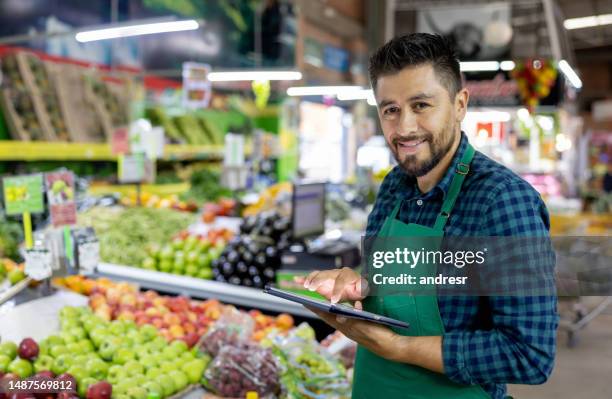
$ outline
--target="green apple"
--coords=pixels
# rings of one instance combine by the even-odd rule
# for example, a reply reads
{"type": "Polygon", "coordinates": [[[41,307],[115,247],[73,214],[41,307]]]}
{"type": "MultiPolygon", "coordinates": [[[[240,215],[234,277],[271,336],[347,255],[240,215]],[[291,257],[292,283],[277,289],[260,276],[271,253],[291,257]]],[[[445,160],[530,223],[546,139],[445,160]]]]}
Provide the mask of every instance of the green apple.
{"type": "Polygon", "coordinates": [[[12,360],[16,357],[18,348],[16,344],[15,343],[10,341],[7,341],[0,344],[0,353],[1,355],[5,355],[11,359],[12,360]]]}
{"type": "Polygon", "coordinates": [[[7,275],[8,279],[11,285],[14,285],[20,282],[26,278],[25,272],[20,269],[14,269],[7,273],[7,275]]]}
{"type": "Polygon", "coordinates": [[[141,386],[145,384],[148,380],[143,374],[135,374],[137,375],[133,375],[132,378],[136,383],[137,386],[141,386]]]}
{"type": "Polygon", "coordinates": [[[72,328],[68,331],[70,332],[72,336],[76,337],[77,341],[80,340],[85,339],[87,336],[87,334],[84,328],[80,327],[74,327],[76,328],[72,328]]]}
{"type": "Polygon", "coordinates": [[[170,347],[174,349],[178,355],[188,351],[189,347],[188,346],[184,341],[180,340],[174,340],[170,345],[170,347]]]}
{"type": "Polygon", "coordinates": [[[147,381],[143,386],[143,388],[147,390],[148,394],[148,395],[155,394],[156,394],[161,397],[163,393],[163,391],[159,383],[158,383],[154,381],[147,381]]]}
{"type": "Polygon", "coordinates": [[[69,353],[73,355],[77,355],[83,353],[81,349],[81,347],[78,342],[73,342],[66,345],[66,349],[67,353],[69,353]]]}
{"type": "Polygon", "coordinates": [[[76,342],[80,339],[79,338],[68,331],[62,331],[60,334],[60,335],[66,344],[76,342]]]}
{"type": "Polygon", "coordinates": [[[152,325],[148,324],[146,324],[141,327],[140,328],[140,333],[145,337],[147,341],[151,341],[152,340],[158,336],[158,332],[156,328],[152,325]]]}
{"type": "Polygon", "coordinates": [[[107,337],[100,345],[98,350],[98,354],[105,360],[110,361],[113,357],[116,352],[119,348],[121,341],[118,337],[107,337]]]}
{"type": "Polygon", "coordinates": [[[112,384],[115,384],[125,379],[128,375],[127,370],[125,370],[123,366],[119,365],[113,365],[111,366],[110,366],[107,372],[107,377],[108,381],[112,384]]]}
{"type": "Polygon", "coordinates": [[[198,383],[201,379],[205,370],[206,366],[205,360],[201,359],[194,359],[182,365],[181,370],[188,376],[189,383],[193,384],[198,383]]]}
{"type": "Polygon", "coordinates": [[[124,324],[119,320],[115,320],[110,323],[110,325],[109,329],[112,334],[116,336],[121,336],[126,332],[124,324]]]}
{"type": "Polygon", "coordinates": [[[114,364],[124,364],[131,360],[135,360],[136,356],[133,350],[129,348],[124,347],[120,347],[114,354],[112,360],[114,364]]]}
{"type": "Polygon", "coordinates": [[[176,237],[178,238],[173,239],[171,243],[174,250],[177,251],[175,254],[176,257],[176,253],[182,253],[182,251],[181,251],[184,247],[185,241],[180,238],[176,237]]]}
{"type": "Polygon", "coordinates": [[[144,388],[140,386],[132,386],[132,387],[128,389],[126,393],[130,398],[131,399],[147,399],[147,390],[144,388]]]}
{"type": "Polygon", "coordinates": [[[153,368],[153,367],[157,366],[157,362],[154,356],[151,354],[145,353],[147,354],[140,355],[139,358],[139,363],[145,367],[147,369],[153,368]]]}
{"type": "Polygon", "coordinates": [[[145,343],[146,342],[146,338],[141,334],[140,334],[139,330],[131,330],[127,333],[127,337],[131,339],[133,341],[134,345],[140,345],[145,343]]]}
{"type": "Polygon", "coordinates": [[[156,367],[151,367],[153,368],[149,368],[146,373],[146,377],[150,379],[151,380],[157,380],[157,378],[163,374],[162,370],[156,367]]]}
{"type": "Polygon", "coordinates": [[[93,378],[89,377],[86,377],[79,381],[77,385],[78,385],[78,393],[81,398],[82,398],[86,397],[87,391],[90,385],[94,385],[97,381],[93,378]]]}
{"type": "Polygon", "coordinates": [[[110,336],[110,332],[102,326],[98,326],[89,332],[90,341],[91,340],[96,347],[99,347],[104,340],[110,336]]]}
{"type": "Polygon", "coordinates": [[[57,335],[51,335],[47,337],[46,340],[49,344],[50,348],[51,347],[59,345],[64,345],[65,343],[61,337],[57,335]]]}
{"type": "Polygon", "coordinates": [[[43,339],[38,343],[39,347],[39,356],[42,355],[49,355],[50,353],[50,345],[47,339],[43,339]]]}
{"type": "Polygon", "coordinates": [[[208,268],[201,268],[198,273],[197,277],[203,279],[208,279],[206,280],[212,279],[213,275],[212,269],[208,268]]]}
{"type": "Polygon", "coordinates": [[[171,271],[173,266],[172,260],[162,260],[159,265],[159,270],[167,273],[171,271]]]}
{"type": "Polygon", "coordinates": [[[188,351],[186,352],[184,352],[180,357],[181,361],[182,361],[185,363],[195,359],[195,355],[192,352],[188,351]]]}
{"type": "Polygon", "coordinates": [[[9,365],[7,369],[8,373],[13,373],[17,375],[21,378],[26,378],[32,375],[34,371],[32,364],[27,360],[19,358],[15,358],[9,365]]]}
{"type": "Polygon", "coordinates": [[[87,339],[83,339],[79,341],[78,344],[82,353],[86,353],[93,352],[95,348],[94,347],[91,341],[87,339]]]}
{"type": "Polygon", "coordinates": [[[172,378],[175,384],[177,391],[181,391],[189,385],[189,380],[186,374],[183,372],[179,370],[173,370],[167,375],[172,378]]]}
{"type": "Polygon", "coordinates": [[[97,380],[102,380],[106,377],[109,367],[107,363],[102,360],[98,359],[91,359],[86,363],[85,368],[88,375],[97,380]]]}
{"type": "Polygon", "coordinates": [[[61,331],[70,332],[72,329],[81,327],[80,326],[80,322],[78,320],[74,319],[61,319],[60,322],[61,331]]]}
{"type": "Polygon", "coordinates": [[[67,370],[72,364],[72,355],[66,354],[62,354],[58,356],[55,359],[53,366],[51,370],[55,375],[58,375],[63,373],[67,371],[67,370]]]}
{"type": "Polygon", "coordinates": [[[175,384],[174,380],[168,375],[167,374],[163,374],[158,377],[157,381],[164,392],[163,393],[163,397],[166,397],[171,395],[178,391],[175,384]]]}
{"type": "Polygon", "coordinates": [[[130,332],[132,330],[137,330],[138,328],[138,326],[134,321],[130,320],[122,320],[119,322],[123,325],[126,332],[130,332]]]}
{"type": "Polygon", "coordinates": [[[173,361],[167,361],[165,362],[160,364],[159,367],[163,373],[168,374],[172,371],[176,369],[175,365],[173,361]]]}
{"type": "Polygon", "coordinates": [[[76,365],[74,364],[70,366],[66,372],[67,373],[73,376],[76,381],[81,381],[86,378],[90,378],[82,365],[76,365]]]}
{"type": "Polygon", "coordinates": [[[0,373],[6,373],[8,367],[12,360],[9,356],[2,354],[0,354],[0,373]]]}
{"type": "Polygon", "coordinates": [[[145,370],[144,366],[138,361],[134,360],[129,360],[124,364],[124,368],[127,370],[128,374],[132,376],[137,375],[144,374],[145,370]]]}
{"type": "Polygon", "coordinates": [[[143,269],[150,270],[156,270],[156,260],[151,257],[147,257],[142,261],[141,266],[143,269]]]}
{"type": "Polygon", "coordinates": [[[170,346],[166,346],[161,352],[165,359],[168,360],[172,360],[177,358],[177,357],[181,354],[176,351],[178,350],[170,346]]]}
{"type": "Polygon", "coordinates": [[[199,270],[198,266],[192,265],[188,265],[185,270],[185,274],[192,277],[196,277],[198,275],[199,271],[199,270]]]}
{"type": "Polygon", "coordinates": [[[55,345],[57,346],[52,346],[50,349],[50,355],[55,358],[57,358],[57,357],[67,353],[67,346],[65,345],[55,345]]]}
{"type": "MultiPolygon", "coordinates": [[[[41,371],[51,371],[52,368],[54,363],[54,359],[50,356],[48,355],[39,355],[34,363],[34,369],[36,373],[40,372],[41,371]]],[[[0,371],[2,371],[1,364],[1,360],[0,363],[0,371]]]]}
{"type": "Polygon", "coordinates": [[[198,256],[197,261],[197,265],[201,268],[210,268],[211,260],[211,259],[208,254],[202,253],[198,256]]]}

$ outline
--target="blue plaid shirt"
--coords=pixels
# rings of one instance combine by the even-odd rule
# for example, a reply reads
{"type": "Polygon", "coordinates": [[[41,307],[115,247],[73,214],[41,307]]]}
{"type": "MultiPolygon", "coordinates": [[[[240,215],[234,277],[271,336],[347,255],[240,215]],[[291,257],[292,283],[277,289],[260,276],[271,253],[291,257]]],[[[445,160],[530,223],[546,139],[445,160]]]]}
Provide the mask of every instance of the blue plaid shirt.
{"type": "MultiPolygon", "coordinates": [[[[445,330],[443,337],[443,357],[445,373],[451,380],[461,384],[479,385],[495,399],[506,397],[506,384],[542,384],[553,370],[556,345],[556,332],[558,320],[555,296],[438,296],[438,303],[445,330]]],[[[549,216],[545,206],[539,195],[530,185],[508,169],[477,151],[445,229],[445,236],[548,236],[549,216]]],[[[385,178],[380,188],[373,210],[368,219],[366,236],[375,236],[398,200],[404,200],[397,218],[406,223],[414,223],[433,227],[457,165],[467,146],[467,137],[462,133],[461,143],[446,174],[435,188],[424,194],[420,193],[415,179],[408,176],[397,165],[385,178]]]]}

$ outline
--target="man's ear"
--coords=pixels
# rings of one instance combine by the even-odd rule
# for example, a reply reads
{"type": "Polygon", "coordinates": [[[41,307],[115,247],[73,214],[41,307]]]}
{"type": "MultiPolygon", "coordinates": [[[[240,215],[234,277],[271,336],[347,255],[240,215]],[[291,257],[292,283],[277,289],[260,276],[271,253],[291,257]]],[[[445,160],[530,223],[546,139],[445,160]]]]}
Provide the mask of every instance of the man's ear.
{"type": "Polygon", "coordinates": [[[462,122],[466,114],[469,100],[469,93],[467,89],[463,88],[456,94],[454,108],[455,106],[456,122],[462,122]]]}

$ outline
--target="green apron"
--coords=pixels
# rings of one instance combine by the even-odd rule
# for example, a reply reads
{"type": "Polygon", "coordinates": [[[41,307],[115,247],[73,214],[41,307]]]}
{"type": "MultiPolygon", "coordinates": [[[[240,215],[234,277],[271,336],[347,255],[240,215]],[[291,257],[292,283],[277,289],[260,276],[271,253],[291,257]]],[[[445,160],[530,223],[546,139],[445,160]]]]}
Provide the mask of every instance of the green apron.
{"type": "MultiPolygon", "coordinates": [[[[359,345],[357,352],[354,372],[353,399],[483,399],[491,397],[478,385],[471,386],[457,384],[444,375],[417,366],[390,361],[378,356],[359,345]]],[[[411,323],[410,329],[393,329],[396,333],[409,336],[443,336],[444,330],[436,296],[403,295],[372,296],[365,299],[363,303],[365,310],[381,314],[411,323]]],[[[411,223],[406,224],[396,219],[402,200],[399,200],[391,214],[385,221],[377,237],[410,237],[410,242],[405,243],[409,250],[417,250],[425,246],[429,249],[438,249],[444,234],[444,227],[455,203],[475,152],[473,148],[469,145],[457,168],[446,197],[433,228],[411,223]],[[432,248],[432,241],[437,242],[437,248],[432,248]],[[423,237],[422,243],[419,237],[423,237]]],[[[436,267],[419,264],[409,272],[418,279],[422,276],[435,276],[436,267]]]]}

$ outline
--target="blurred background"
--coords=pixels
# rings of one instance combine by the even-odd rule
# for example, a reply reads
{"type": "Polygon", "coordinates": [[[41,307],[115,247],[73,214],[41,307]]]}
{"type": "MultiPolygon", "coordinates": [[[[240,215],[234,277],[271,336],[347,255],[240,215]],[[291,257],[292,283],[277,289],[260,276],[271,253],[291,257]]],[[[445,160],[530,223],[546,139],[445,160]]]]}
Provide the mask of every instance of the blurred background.
{"type": "MultiPolygon", "coordinates": [[[[367,74],[368,55],[393,36],[416,32],[438,33],[449,38],[455,46],[471,103],[462,128],[478,150],[515,171],[541,194],[551,215],[551,235],[571,238],[558,242],[569,262],[559,267],[559,274],[575,281],[576,270],[590,264],[597,272],[598,294],[561,296],[558,358],[554,374],[543,387],[511,386],[509,392],[516,398],[605,398],[611,391],[605,377],[612,374],[612,278],[608,240],[612,226],[612,0],[255,0],[181,1],[147,0],[0,0],[0,176],[3,180],[0,219],[0,337],[17,342],[35,330],[39,341],[63,328],[57,310],[68,304],[88,304],[98,318],[154,325],[167,342],[182,340],[192,347],[212,330],[228,332],[227,320],[214,323],[233,304],[252,327],[250,338],[258,345],[268,337],[293,337],[301,321],[317,339],[310,343],[319,360],[336,366],[341,351],[355,349],[336,335],[319,342],[331,332],[311,314],[260,293],[267,281],[292,290],[291,278],[322,267],[353,266],[359,264],[359,242],[380,183],[395,164],[381,132],[367,74]],[[212,316],[200,321],[167,319],[145,312],[155,298],[174,314],[183,306],[212,307],[212,316]],[[45,314],[45,328],[30,315],[45,314]],[[117,291],[132,299],[117,301],[117,291]],[[191,305],[182,304],[183,296],[191,297],[191,305]]],[[[345,392],[321,385],[315,388],[335,398],[350,392],[350,375],[341,374],[345,392]]],[[[227,358],[211,356],[214,376],[226,373],[227,358]]],[[[203,388],[224,397],[244,391],[227,392],[210,382],[203,388]]],[[[264,385],[287,391],[281,377],[264,385]]]]}

